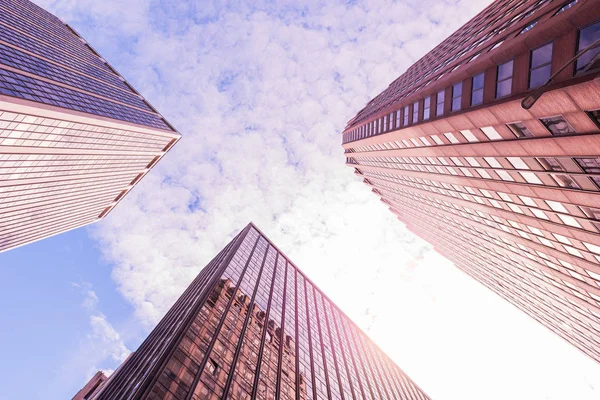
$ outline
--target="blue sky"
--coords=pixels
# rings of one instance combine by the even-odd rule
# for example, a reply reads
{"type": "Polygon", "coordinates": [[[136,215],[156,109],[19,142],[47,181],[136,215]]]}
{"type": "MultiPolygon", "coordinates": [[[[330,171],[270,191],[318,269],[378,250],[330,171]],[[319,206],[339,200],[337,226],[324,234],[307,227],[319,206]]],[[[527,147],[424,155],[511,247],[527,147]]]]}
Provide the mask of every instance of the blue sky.
{"type": "Polygon", "coordinates": [[[251,219],[394,358],[399,365],[434,399],[597,399],[600,388],[600,366],[455,268],[407,230],[345,166],[339,136],[347,120],[421,56],[487,5],[478,0],[390,2],[287,1],[284,6],[270,2],[110,0],[40,0],[36,1],[71,24],[183,134],[184,138],[103,222],[0,254],[3,275],[0,281],[0,319],[7,328],[0,330],[1,353],[7,361],[0,366],[0,384],[7,399],[66,399],[73,395],[97,369],[112,370],[136,347],[208,260],[251,219]]]}

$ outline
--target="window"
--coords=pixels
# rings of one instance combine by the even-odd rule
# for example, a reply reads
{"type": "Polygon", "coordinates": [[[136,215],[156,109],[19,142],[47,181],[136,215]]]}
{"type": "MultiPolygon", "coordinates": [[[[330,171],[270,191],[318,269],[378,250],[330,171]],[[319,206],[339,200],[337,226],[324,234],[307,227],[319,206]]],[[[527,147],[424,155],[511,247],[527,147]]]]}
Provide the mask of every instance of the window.
{"type": "Polygon", "coordinates": [[[490,175],[488,174],[486,170],[482,169],[477,169],[478,172],[483,178],[488,179],[492,179],[490,175]]]}
{"type": "Polygon", "coordinates": [[[554,15],[557,15],[563,12],[577,4],[579,0],[575,0],[566,4],[557,11],[554,15]]]}
{"type": "Polygon", "coordinates": [[[460,166],[464,166],[464,165],[458,157],[450,157],[451,160],[455,165],[460,166]]]}
{"type": "Polygon", "coordinates": [[[534,137],[533,133],[521,122],[513,122],[515,123],[511,123],[507,124],[507,126],[516,136],[520,138],[527,137],[534,137]]]}
{"type": "Polygon", "coordinates": [[[527,225],[527,228],[533,233],[539,236],[543,236],[543,235],[542,231],[537,228],[527,225]]]}
{"type": "Polygon", "coordinates": [[[491,126],[489,127],[482,127],[481,129],[486,136],[491,140],[501,140],[502,138],[498,132],[492,127],[491,126]]]}
{"type": "Polygon", "coordinates": [[[528,166],[521,158],[517,157],[507,157],[507,159],[512,165],[515,169],[530,169],[528,166]]]}
{"type": "Polygon", "coordinates": [[[537,205],[533,199],[529,197],[525,196],[519,196],[519,197],[523,203],[529,206],[533,207],[537,207],[537,205]]]}
{"type": "Polygon", "coordinates": [[[538,161],[546,171],[562,172],[566,171],[565,170],[556,158],[550,157],[540,157],[536,159],[538,160],[538,161]]]}
{"type": "Polygon", "coordinates": [[[568,215],[558,214],[557,214],[564,224],[574,227],[579,228],[581,228],[581,226],[577,221],[576,219],[568,215]]]}
{"type": "Polygon", "coordinates": [[[510,174],[504,170],[497,170],[496,172],[502,180],[509,181],[514,181],[514,180],[510,174]]]}
{"type": "Polygon", "coordinates": [[[542,182],[535,173],[529,172],[519,172],[519,173],[528,183],[537,184],[543,184],[542,182]]]}
{"type": "Polygon", "coordinates": [[[519,35],[525,33],[530,30],[536,25],[538,21],[537,20],[532,22],[531,23],[523,28],[519,33],[519,35]]]}
{"type": "Polygon", "coordinates": [[[493,168],[502,168],[502,165],[493,157],[484,157],[485,161],[493,168]]]}
{"type": "Polygon", "coordinates": [[[431,135],[432,140],[437,144],[439,145],[443,145],[444,144],[442,140],[436,135],[431,135]]]}
{"type": "Polygon", "coordinates": [[[496,96],[496,98],[499,98],[510,95],[512,91],[513,64],[513,60],[512,60],[498,66],[497,71],[496,96]]]}
{"type": "Polygon", "coordinates": [[[553,174],[551,175],[559,186],[567,188],[577,189],[581,189],[580,185],[573,179],[568,175],[563,175],[553,174]]]}
{"type": "Polygon", "coordinates": [[[400,127],[401,116],[401,112],[402,111],[398,110],[396,112],[396,120],[395,127],[398,128],[400,127]]]}
{"type": "Polygon", "coordinates": [[[600,221],[600,209],[584,206],[580,206],[581,211],[586,215],[586,217],[592,220],[597,220],[595,221],[590,221],[600,232],[600,222],[596,222],[596,221],[600,221]]]}
{"type": "Polygon", "coordinates": [[[568,246],[564,246],[568,253],[570,253],[570,254],[578,257],[583,258],[583,256],[580,251],[572,247],[568,246]]]}
{"type": "Polygon", "coordinates": [[[211,358],[209,358],[209,362],[207,364],[207,369],[210,374],[214,376],[215,375],[217,374],[219,367],[218,363],[214,360],[211,358]]]}
{"type": "Polygon", "coordinates": [[[512,198],[507,194],[502,192],[497,192],[501,199],[507,202],[513,202],[512,198]]]}
{"type": "Polygon", "coordinates": [[[551,234],[556,238],[556,240],[564,244],[571,245],[573,245],[572,244],[568,238],[562,235],[554,233],[551,234]]]}
{"type": "Polygon", "coordinates": [[[546,214],[542,211],[538,209],[533,208],[529,210],[538,218],[544,219],[547,220],[549,219],[546,214]]]}
{"type": "Polygon", "coordinates": [[[500,46],[504,41],[504,39],[499,41],[490,49],[490,51],[494,50],[500,46]]]}
{"type": "Polygon", "coordinates": [[[449,132],[450,133],[445,133],[444,135],[452,144],[456,144],[459,143],[459,142],[453,134],[449,132]]]}
{"type": "MultiPolygon", "coordinates": [[[[600,52],[600,46],[589,50],[576,61],[576,73],[589,70],[600,69],[600,58],[597,57],[600,52]]],[[[579,31],[578,46],[578,51],[580,51],[587,47],[600,38],[600,21],[595,23],[584,28],[579,31]]]]}
{"type": "Polygon", "coordinates": [[[475,167],[479,167],[481,166],[479,162],[473,157],[465,157],[465,159],[471,166],[475,167]]]}
{"type": "Polygon", "coordinates": [[[429,120],[430,116],[431,98],[431,96],[428,97],[424,99],[423,119],[424,120],[429,120]]]}
{"type": "Polygon", "coordinates": [[[413,114],[412,123],[417,123],[418,121],[419,107],[419,103],[418,101],[413,103],[413,114]]]}
{"type": "Polygon", "coordinates": [[[451,111],[458,111],[461,109],[462,93],[462,82],[460,82],[452,86],[452,96],[451,111]]]}
{"type": "Polygon", "coordinates": [[[546,204],[554,211],[556,212],[567,213],[568,215],[568,210],[566,209],[562,203],[554,201],[546,200],[545,199],[546,204]]]}
{"type": "Polygon", "coordinates": [[[437,92],[437,101],[436,112],[436,116],[442,116],[444,112],[444,106],[445,92],[444,90],[437,92]]]}
{"type": "Polygon", "coordinates": [[[537,88],[546,82],[551,77],[551,67],[553,44],[550,43],[531,51],[530,71],[529,78],[529,88],[537,88]]]}
{"type": "Polygon", "coordinates": [[[600,221],[600,209],[584,206],[580,206],[580,208],[587,218],[596,220],[600,221]]]}
{"type": "Polygon", "coordinates": [[[460,130],[461,134],[470,142],[478,142],[478,140],[474,134],[469,130],[460,130]]]}
{"type": "Polygon", "coordinates": [[[520,207],[519,207],[516,205],[511,203],[507,203],[508,207],[514,212],[518,213],[523,214],[523,212],[520,207]]]}
{"type": "Polygon", "coordinates": [[[405,107],[404,108],[404,117],[403,126],[407,126],[408,125],[409,113],[409,107],[407,106],[405,107]]]}
{"type": "Polygon", "coordinates": [[[595,158],[575,158],[575,160],[582,169],[586,174],[599,174],[599,175],[589,177],[600,187],[600,156],[595,158]]]}
{"type": "Polygon", "coordinates": [[[573,127],[561,116],[556,117],[543,118],[539,120],[544,124],[544,126],[548,129],[552,135],[556,136],[560,136],[572,134],[576,134],[577,133],[573,127]]]}
{"type": "Polygon", "coordinates": [[[586,112],[588,115],[596,125],[600,128],[600,110],[594,110],[592,111],[588,111],[586,112]]]}
{"type": "Polygon", "coordinates": [[[383,130],[384,132],[388,130],[388,124],[387,115],[383,117],[383,130]]]}
{"type": "Polygon", "coordinates": [[[472,78],[472,82],[471,105],[473,106],[478,105],[483,102],[484,78],[484,73],[482,73],[477,75],[472,78]]]}

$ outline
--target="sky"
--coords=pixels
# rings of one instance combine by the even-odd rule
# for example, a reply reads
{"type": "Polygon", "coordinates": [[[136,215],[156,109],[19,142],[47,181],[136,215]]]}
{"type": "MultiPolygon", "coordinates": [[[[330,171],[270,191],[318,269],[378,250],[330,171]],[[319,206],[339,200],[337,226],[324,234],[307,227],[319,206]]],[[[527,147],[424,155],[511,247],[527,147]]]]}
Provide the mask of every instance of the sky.
{"type": "Polygon", "coordinates": [[[490,3],[482,0],[356,1],[265,1],[35,0],[39,4],[68,22],[182,133],[183,138],[104,221],[0,254],[0,352],[5,362],[0,364],[0,399],[70,399],[97,370],[113,371],[142,341],[204,265],[250,220],[256,224],[401,366],[434,400],[573,400],[600,398],[600,365],[453,266],[426,243],[409,232],[344,163],[340,132],[350,118],[408,67],[490,3]]]}

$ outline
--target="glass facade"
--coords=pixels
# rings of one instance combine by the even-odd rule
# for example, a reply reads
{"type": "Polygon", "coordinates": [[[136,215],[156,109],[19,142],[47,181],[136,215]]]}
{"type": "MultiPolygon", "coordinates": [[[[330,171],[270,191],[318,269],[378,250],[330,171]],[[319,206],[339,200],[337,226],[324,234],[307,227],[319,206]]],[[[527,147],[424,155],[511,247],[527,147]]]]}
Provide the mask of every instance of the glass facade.
{"type": "Polygon", "coordinates": [[[181,137],[162,117],[71,28],[56,17],[27,0],[0,0],[0,196],[3,201],[0,207],[0,252],[93,222],[105,216],[181,137]]]}
{"type": "Polygon", "coordinates": [[[95,399],[238,399],[393,399],[424,400],[428,398],[394,363],[264,236],[253,225],[249,225],[206,267],[140,347],[101,390],[95,399]]]}
{"type": "Polygon", "coordinates": [[[173,130],[163,119],[161,115],[157,113],[83,40],[72,29],[57,18],[26,0],[11,1],[3,0],[0,4],[0,38],[4,43],[0,44],[0,94],[129,122],[165,130],[173,130]]]}
{"type": "Polygon", "coordinates": [[[600,178],[600,100],[594,75],[597,51],[592,51],[575,66],[564,69],[531,110],[523,109],[520,104],[531,88],[540,86],[573,55],[597,39],[600,8],[589,2],[546,2],[528,0],[519,2],[496,1],[409,68],[352,119],[342,135],[348,165],[411,231],[432,244],[436,250],[465,272],[547,327],[594,360],[600,362],[600,178]],[[378,115],[380,106],[387,111],[400,110],[420,99],[425,99],[436,94],[436,111],[429,121],[422,119],[416,127],[359,139],[352,136],[355,131],[378,115]],[[518,35],[527,26],[527,33],[518,35]]]}

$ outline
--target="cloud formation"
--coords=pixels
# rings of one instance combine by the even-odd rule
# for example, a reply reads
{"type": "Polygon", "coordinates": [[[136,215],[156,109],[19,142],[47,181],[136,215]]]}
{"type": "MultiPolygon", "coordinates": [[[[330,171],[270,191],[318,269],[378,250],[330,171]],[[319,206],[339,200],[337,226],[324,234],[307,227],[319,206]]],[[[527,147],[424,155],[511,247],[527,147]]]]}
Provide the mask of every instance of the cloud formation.
{"type": "Polygon", "coordinates": [[[81,306],[88,315],[89,327],[87,333],[74,348],[61,367],[58,376],[59,382],[54,382],[58,386],[72,387],[72,382],[77,382],[80,387],[91,378],[97,371],[102,370],[108,377],[114,370],[105,367],[109,365],[118,365],[125,360],[131,352],[127,347],[119,333],[108,320],[106,316],[99,310],[99,299],[90,282],[80,282],[78,283],[71,283],[72,287],[80,291],[83,297],[81,306]]]}
{"type": "MultiPolygon", "coordinates": [[[[493,321],[471,303],[469,296],[491,296],[406,230],[344,163],[340,133],[348,119],[415,61],[487,5],[478,0],[341,2],[337,1],[241,2],[237,1],[169,2],[142,0],[68,1],[38,0],[77,28],[183,135],[183,139],[104,221],[90,229],[111,265],[118,290],[133,307],[137,319],[148,327],[154,326],[197,273],[236,232],[252,220],[361,326],[368,330],[433,398],[481,399],[481,392],[467,387],[472,379],[488,387],[499,380],[485,374],[475,363],[482,349],[468,347],[465,331],[482,332],[479,324],[493,321]],[[463,349],[462,361],[455,361],[457,347],[463,349]],[[444,342],[450,349],[435,345],[444,342]]],[[[525,398],[503,388],[485,398],[560,399],[554,382],[544,382],[548,386],[525,398]]],[[[125,354],[116,334],[99,318],[93,324],[102,337],[112,338],[109,356],[125,354]]],[[[529,360],[520,364],[543,382],[558,372],[540,368],[544,361],[529,360]]],[[[515,311],[495,297],[486,297],[486,304],[506,311],[505,321],[511,322],[515,311]]],[[[519,375],[519,368],[493,370],[507,380],[519,375]]],[[[591,369],[583,360],[582,378],[572,377],[571,386],[583,381],[591,369]]],[[[482,330],[498,343],[503,339],[492,330],[482,330]]],[[[522,329],[540,329],[527,319],[522,329]]],[[[583,390],[579,399],[592,398],[583,390]]],[[[508,358],[498,362],[507,366],[508,358]]]]}

